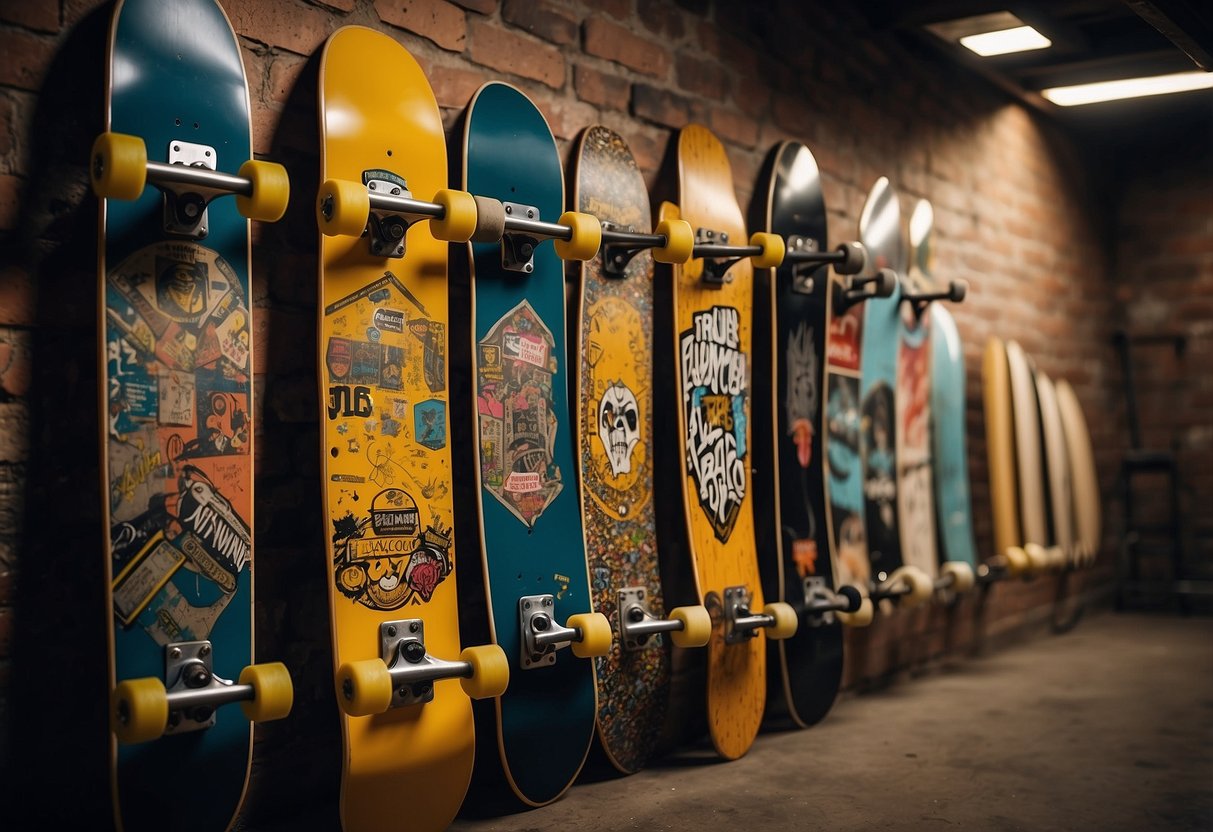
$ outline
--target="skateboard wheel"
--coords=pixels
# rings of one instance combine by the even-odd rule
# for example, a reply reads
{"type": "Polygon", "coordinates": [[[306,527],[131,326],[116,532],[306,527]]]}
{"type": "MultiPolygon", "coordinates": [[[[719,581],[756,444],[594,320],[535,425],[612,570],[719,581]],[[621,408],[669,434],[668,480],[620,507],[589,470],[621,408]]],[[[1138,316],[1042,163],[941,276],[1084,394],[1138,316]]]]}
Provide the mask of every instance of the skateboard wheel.
{"type": "Polygon", "coordinates": [[[281,164],[249,159],[240,167],[238,175],[250,181],[253,187],[250,196],[236,195],[236,206],[239,213],[246,218],[266,222],[276,222],[285,214],[289,200],[289,177],[285,168],[281,164]]]}
{"type": "Polygon", "coordinates": [[[1043,546],[1033,543],[1026,543],[1023,548],[1025,554],[1029,561],[1030,566],[1029,569],[1034,574],[1040,574],[1049,571],[1051,566],[1050,556],[1043,546]]]}
{"type": "Polygon", "coordinates": [[[471,239],[477,228],[477,201],[467,192],[442,188],[435,195],[433,201],[444,208],[445,213],[443,219],[434,219],[430,221],[431,232],[436,239],[451,242],[466,242],[471,239]]]}
{"type": "Polygon", "coordinates": [[[107,132],[99,135],[93,144],[90,174],[94,192],[99,197],[126,200],[134,200],[140,197],[146,184],[147,158],[146,146],[141,138],[125,134],[107,132]]]}
{"type": "Polygon", "coordinates": [[[1004,555],[1007,565],[1009,573],[1013,576],[1026,576],[1030,573],[1032,565],[1031,561],[1022,547],[1009,547],[1004,555]]]}
{"type": "Polygon", "coordinates": [[[656,226],[655,233],[666,237],[666,246],[653,247],[652,254],[654,260],[661,263],[674,264],[681,264],[687,262],[693,254],[694,242],[694,233],[689,223],[683,220],[663,220],[656,226]]]}
{"type": "Polygon", "coordinates": [[[885,268],[879,270],[875,284],[875,296],[885,298],[892,296],[898,285],[899,281],[897,274],[892,269],[885,268]]]}
{"type": "Polygon", "coordinates": [[[707,644],[711,636],[712,626],[711,616],[704,606],[684,606],[675,608],[669,612],[668,619],[683,622],[683,629],[670,631],[671,641],[677,646],[682,648],[699,647],[707,644]]]}
{"type": "Polygon", "coordinates": [[[570,616],[566,624],[567,627],[579,630],[581,634],[581,640],[572,642],[571,646],[573,654],[580,658],[592,658],[608,655],[612,640],[612,631],[608,619],[600,613],[584,613],[570,616]]]}
{"type": "Polygon", "coordinates": [[[361,236],[367,225],[370,209],[369,194],[365,186],[360,183],[347,180],[329,179],[324,182],[320,188],[317,206],[317,222],[323,234],[330,236],[361,236]]]}
{"type": "Polygon", "coordinates": [[[762,252],[752,258],[753,267],[760,269],[776,268],[782,263],[785,253],[785,243],[783,238],[775,234],[764,232],[755,232],[750,238],[750,245],[762,247],[762,252]]]}
{"type": "Polygon", "coordinates": [[[957,593],[963,593],[969,591],[975,584],[975,574],[971,565],[962,561],[945,561],[940,568],[941,575],[952,575],[951,590],[957,593]]]}
{"type": "Polygon", "coordinates": [[[555,251],[562,260],[586,261],[592,259],[598,252],[601,241],[601,222],[591,215],[578,212],[569,211],[560,216],[559,223],[571,229],[572,235],[568,241],[554,240],[555,251]]]}
{"type": "Polygon", "coordinates": [[[386,712],[392,703],[392,683],[390,674],[382,659],[376,658],[343,663],[339,668],[337,674],[337,700],[343,711],[350,716],[366,716],[386,712]]]}
{"type": "Polygon", "coordinates": [[[166,690],[162,681],[152,676],[121,681],[115,688],[112,701],[111,727],[119,742],[123,744],[139,743],[156,739],[164,733],[168,718],[168,703],[166,690]]]}
{"type": "Polygon", "coordinates": [[[959,303],[963,301],[967,295],[968,285],[967,281],[962,280],[950,281],[949,288],[949,294],[948,298],[951,303],[959,303]]]}
{"type": "Polygon", "coordinates": [[[472,676],[459,680],[464,691],[471,699],[483,699],[501,696],[506,690],[509,680],[509,666],[504,651],[497,645],[479,645],[466,648],[460,653],[460,660],[472,666],[472,676]]]}
{"type": "Polygon", "coordinates": [[[476,206],[476,227],[470,239],[473,242],[482,242],[495,243],[500,241],[504,234],[505,228],[505,211],[504,206],[500,201],[488,197],[472,196],[476,206]]]}
{"type": "Polygon", "coordinates": [[[841,245],[840,249],[844,255],[843,260],[835,265],[835,270],[838,274],[849,275],[857,274],[862,271],[867,261],[866,250],[859,242],[848,242],[841,245]]]}
{"type": "Polygon", "coordinates": [[[901,582],[908,586],[909,592],[901,597],[901,603],[908,609],[918,606],[930,599],[934,591],[934,585],[929,576],[918,567],[907,565],[903,565],[893,571],[888,580],[889,585],[901,582]]]}
{"type": "Polygon", "coordinates": [[[254,689],[254,699],[241,702],[241,708],[246,718],[253,722],[263,722],[284,718],[290,713],[293,703],[293,686],[291,676],[285,665],[281,662],[247,665],[241,672],[238,678],[238,683],[252,685],[254,689]]]}
{"type": "Polygon", "coordinates": [[[865,627],[870,625],[874,617],[874,605],[871,599],[865,596],[861,600],[860,604],[857,610],[849,613],[845,612],[841,612],[837,613],[839,620],[845,625],[849,627],[865,627]]]}
{"type": "Polygon", "coordinates": [[[763,610],[764,614],[772,616],[775,622],[767,631],[767,636],[772,639],[781,640],[789,638],[797,632],[799,622],[799,618],[794,608],[784,602],[772,602],[766,604],[763,610]]]}

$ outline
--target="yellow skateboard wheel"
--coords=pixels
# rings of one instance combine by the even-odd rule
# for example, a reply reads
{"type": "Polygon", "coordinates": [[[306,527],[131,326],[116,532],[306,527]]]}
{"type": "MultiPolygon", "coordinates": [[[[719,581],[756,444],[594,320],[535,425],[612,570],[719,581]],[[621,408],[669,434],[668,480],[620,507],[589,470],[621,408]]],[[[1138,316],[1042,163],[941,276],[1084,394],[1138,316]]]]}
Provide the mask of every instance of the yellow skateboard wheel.
{"type": "Polygon", "coordinates": [[[448,189],[441,189],[435,195],[433,201],[444,208],[445,214],[442,219],[431,219],[430,224],[431,232],[436,239],[451,242],[468,242],[477,229],[477,203],[472,195],[463,191],[448,189]]]}
{"type": "Polygon", "coordinates": [[[1051,563],[1049,554],[1044,548],[1038,544],[1032,543],[1025,543],[1023,550],[1029,561],[1030,565],[1030,570],[1032,574],[1041,574],[1050,570],[1051,563]]]}
{"type": "Polygon", "coordinates": [[[572,234],[569,240],[554,240],[555,251],[562,260],[586,261],[592,259],[598,252],[601,241],[601,222],[591,215],[567,210],[559,219],[559,223],[571,229],[572,234]]]}
{"type": "Polygon", "coordinates": [[[836,614],[841,623],[849,627],[864,627],[868,626],[872,623],[874,616],[874,605],[870,597],[864,596],[858,609],[853,612],[838,612],[836,614]]]}
{"type": "Polygon", "coordinates": [[[483,699],[501,696],[506,690],[509,680],[509,665],[504,652],[497,644],[472,646],[464,649],[460,655],[460,660],[472,666],[472,676],[460,680],[463,690],[471,699],[483,699]]]}
{"type": "Polygon", "coordinates": [[[1007,564],[1008,570],[1011,575],[1016,577],[1023,576],[1027,576],[1031,570],[1031,561],[1022,547],[1009,547],[1004,556],[1007,564]]]}
{"type": "Polygon", "coordinates": [[[928,575],[919,568],[911,565],[903,565],[893,571],[886,582],[892,585],[902,583],[908,587],[909,592],[901,597],[900,603],[907,609],[911,609],[920,605],[932,597],[934,590],[933,582],[928,575]]]}
{"type": "Polygon", "coordinates": [[[694,240],[694,233],[689,223],[683,220],[663,220],[656,226],[655,233],[666,238],[666,245],[653,248],[652,256],[655,261],[670,264],[681,264],[687,262],[693,254],[694,240]]]}
{"type": "Polygon", "coordinates": [[[952,575],[952,582],[950,588],[957,593],[966,593],[975,585],[976,578],[972,566],[966,562],[960,561],[948,561],[941,564],[940,571],[943,576],[952,575]]]}
{"type": "Polygon", "coordinates": [[[94,192],[98,197],[125,200],[134,200],[140,197],[146,185],[147,159],[146,146],[141,138],[125,134],[107,132],[99,135],[92,146],[91,179],[94,192]]]}
{"type": "Polygon", "coordinates": [[[254,689],[254,700],[241,701],[241,708],[246,718],[253,722],[263,722],[284,718],[290,713],[293,703],[293,686],[291,676],[285,665],[281,662],[248,665],[239,674],[238,683],[252,685],[254,689]]]}
{"type": "Polygon", "coordinates": [[[796,633],[799,623],[799,618],[795,610],[789,604],[782,602],[772,602],[766,604],[764,608],[764,614],[773,616],[774,620],[773,626],[769,628],[767,633],[768,637],[777,640],[787,639],[796,633]]]}
{"type": "Polygon", "coordinates": [[[361,236],[367,225],[370,209],[369,194],[365,186],[358,182],[336,179],[328,179],[321,185],[317,203],[317,219],[320,230],[327,236],[361,236]]]}
{"type": "Polygon", "coordinates": [[[366,716],[386,712],[392,703],[392,683],[389,670],[380,658],[343,663],[339,668],[336,676],[337,699],[339,705],[345,713],[351,716],[366,716]]]}
{"type": "Polygon", "coordinates": [[[237,175],[250,181],[252,186],[250,196],[236,195],[236,206],[239,213],[246,218],[266,222],[276,222],[283,216],[288,206],[290,189],[288,172],[281,164],[250,159],[244,162],[237,175]]]}
{"type": "Polygon", "coordinates": [[[600,613],[583,613],[570,616],[565,626],[581,631],[581,640],[572,642],[571,646],[573,654],[580,658],[593,658],[607,655],[610,649],[612,638],[612,632],[608,619],[600,613]]]}
{"type": "Polygon", "coordinates": [[[762,252],[752,258],[753,267],[759,269],[776,268],[782,263],[785,253],[785,243],[783,238],[775,234],[763,232],[755,232],[750,238],[750,245],[762,247],[762,252]]]}
{"type": "Polygon", "coordinates": [[[684,648],[699,647],[707,644],[710,638],[712,629],[712,618],[704,606],[679,606],[669,612],[669,619],[683,622],[683,629],[669,632],[674,645],[684,648]]]}
{"type": "Polygon", "coordinates": [[[119,742],[123,744],[133,744],[157,739],[164,733],[168,718],[168,703],[166,690],[162,681],[152,676],[121,681],[114,690],[112,702],[111,727],[119,742]]]}

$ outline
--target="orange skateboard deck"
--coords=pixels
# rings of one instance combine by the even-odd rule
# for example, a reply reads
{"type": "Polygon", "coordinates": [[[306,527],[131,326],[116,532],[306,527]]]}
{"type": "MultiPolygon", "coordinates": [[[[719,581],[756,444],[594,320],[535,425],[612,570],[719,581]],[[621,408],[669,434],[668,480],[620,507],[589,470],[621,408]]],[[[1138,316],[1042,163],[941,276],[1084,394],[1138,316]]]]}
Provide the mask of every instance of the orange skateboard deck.
{"type": "Polygon", "coordinates": [[[376,194],[429,202],[448,192],[445,134],[434,95],[416,60],[391,37],[364,27],[345,27],[332,35],[324,48],[320,69],[321,159],[319,321],[319,365],[328,589],[343,746],[340,810],[344,830],[442,830],[455,818],[471,778],[475,745],[471,699],[501,694],[508,674],[504,657],[496,646],[460,649],[448,404],[448,243],[436,236],[435,226],[401,209],[369,202],[376,194]],[[408,792],[407,812],[392,796],[408,792]]]}

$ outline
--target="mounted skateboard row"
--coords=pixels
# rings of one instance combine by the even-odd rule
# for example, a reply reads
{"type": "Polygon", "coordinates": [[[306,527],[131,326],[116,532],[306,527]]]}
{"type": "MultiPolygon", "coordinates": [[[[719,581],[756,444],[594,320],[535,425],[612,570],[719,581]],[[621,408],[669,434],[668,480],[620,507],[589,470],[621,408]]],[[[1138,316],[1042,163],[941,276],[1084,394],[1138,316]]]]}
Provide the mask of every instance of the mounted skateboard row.
{"type": "MultiPolygon", "coordinates": [[[[991,340],[984,368],[997,555],[983,562],[974,545],[964,442],[964,363],[955,325],[941,301],[961,302],[966,286],[932,275],[930,205],[920,201],[904,238],[897,194],[884,178],[871,190],[855,240],[830,251],[817,163],[803,144],[780,144],[764,169],[759,231],[748,238],[722,144],[704,127],[688,126],[677,135],[678,200],[652,211],[643,180],[623,138],[602,126],[583,131],[567,188],[557,147],[540,111],[513,86],[489,82],[476,93],[462,121],[462,190],[449,190],[446,138],[434,96],[417,62],[392,38],[369,29],[347,26],[330,37],[320,63],[319,350],[327,582],[344,753],[340,812],[345,829],[443,829],[458,812],[474,770],[528,806],[553,802],[574,782],[595,736],[620,772],[643,767],[664,721],[672,648],[707,649],[707,721],[715,749],[730,760],[750,749],[770,698],[803,727],[822,719],[837,694],[843,663],[841,624],[866,625],[875,610],[945,599],[1001,577],[1075,567],[1095,556],[1100,524],[1089,442],[1073,390],[1034,371],[1021,349],[991,340]],[[388,799],[423,770],[429,788],[411,788],[407,817],[388,799]],[[579,265],[566,311],[565,262],[579,265]]],[[[248,90],[236,37],[214,0],[120,0],[110,35],[107,130],[95,144],[90,173],[101,204],[102,465],[107,503],[115,818],[122,829],[226,829],[240,808],[251,759],[251,722],[288,715],[293,683],[283,664],[252,665],[252,313],[248,219],[275,222],[287,209],[289,178],[282,166],[251,160],[248,90]],[[184,781],[210,796],[183,809],[173,785],[184,781]]]]}

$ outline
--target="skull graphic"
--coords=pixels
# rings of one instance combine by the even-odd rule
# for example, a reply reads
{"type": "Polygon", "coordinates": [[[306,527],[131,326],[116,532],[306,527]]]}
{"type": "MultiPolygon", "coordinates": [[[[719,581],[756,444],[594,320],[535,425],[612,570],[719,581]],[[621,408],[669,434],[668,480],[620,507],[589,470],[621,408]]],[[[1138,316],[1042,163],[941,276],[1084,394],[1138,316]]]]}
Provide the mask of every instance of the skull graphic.
{"type": "Polygon", "coordinates": [[[613,475],[630,473],[630,459],[632,451],[639,440],[637,401],[632,391],[622,382],[616,382],[605,390],[599,405],[599,436],[606,451],[613,475]]]}

